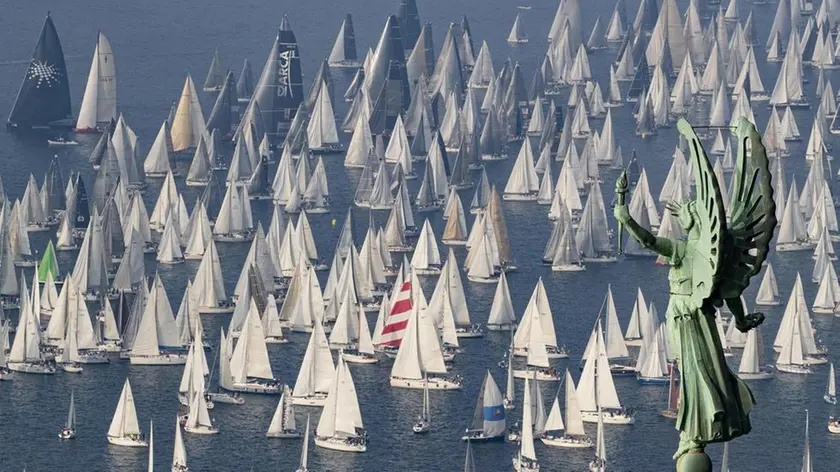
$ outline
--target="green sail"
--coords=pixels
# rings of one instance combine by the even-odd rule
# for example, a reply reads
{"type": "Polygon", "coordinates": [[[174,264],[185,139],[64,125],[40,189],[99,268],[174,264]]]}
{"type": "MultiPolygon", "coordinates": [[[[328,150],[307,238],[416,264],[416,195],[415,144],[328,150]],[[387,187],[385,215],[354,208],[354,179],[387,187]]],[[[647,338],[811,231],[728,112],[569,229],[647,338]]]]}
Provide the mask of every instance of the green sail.
{"type": "Polygon", "coordinates": [[[38,278],[40,282],[46,282],[47,274],[51,274],[54,281],[58,280],[59,271],[58,270],[58,264],[52,240],[50,240],[44,252],[38,267],[38,278]]]}

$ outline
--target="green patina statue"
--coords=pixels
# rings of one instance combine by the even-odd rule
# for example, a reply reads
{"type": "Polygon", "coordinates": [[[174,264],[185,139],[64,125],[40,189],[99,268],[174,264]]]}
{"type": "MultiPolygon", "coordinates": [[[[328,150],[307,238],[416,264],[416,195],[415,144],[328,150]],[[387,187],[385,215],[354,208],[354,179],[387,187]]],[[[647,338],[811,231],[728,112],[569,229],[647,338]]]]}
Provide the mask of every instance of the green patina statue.
{"type": "Polygon", "coordinates": [[[711,463],[704,450],[706,444],[729,441],[751,431],[749,414],[755,402],[752,392],[727,366],[715,322],[716,308],[726,303],[739,330],[745,332],[760,325],[765,317],[760,313],[745,313],[739,298],[752,277],[759,272],[766,257],[777,221],[768,159],[759,134],[752,123],[742,117],[737,123],[738,157],[727,214],[719,183],[697,135],[687,121],[680,119],[677,130],[688,140],[696,186],[696,199],[688,202],[670,202],[666,207],[676,217],[688,236],[686,241],[655,237],[632,218],[624,201],[628,181],[624,172],[615,186],[618,196],[614,214],[621,226],[644,247],[665,257],[671,267],[669,275],[670,297],[667,312],[667,328],[678,363],[680,375],[680,405],[676,428],[681,432],[679,448],[674,455],[678,472],[711,472],[711,463]]]}

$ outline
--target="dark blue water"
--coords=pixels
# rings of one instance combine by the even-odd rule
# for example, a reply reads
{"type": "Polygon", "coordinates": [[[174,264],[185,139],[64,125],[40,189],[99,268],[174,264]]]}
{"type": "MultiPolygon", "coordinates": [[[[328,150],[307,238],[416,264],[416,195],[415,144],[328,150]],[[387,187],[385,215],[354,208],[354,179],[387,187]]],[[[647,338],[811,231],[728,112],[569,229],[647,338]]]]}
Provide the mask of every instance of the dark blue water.
{"type": "MultiPolygon", "coordinates": [[[[67,56],[74,110],[78,109],[98,28],[102,28],[114,48],[118,65],[119,109],[140,138],[140,155],[144,156],[172,102],[177,100],[187,72],[201,84],[214,48],[218,48],[225,65],[238,72],[245,57],[251,59],[257,76],[274,38],[282,13],[286,11],[300,42],[306,86],[319,62],[327,55],[345,11],[353,13],[360,53],[377,40],[387,13],[396,13],[397,0],[370,0],[356,4],[319,0],[290,3],[254,1],[131,2],[42,0],[38,2],[16,2],[0,19],[0,110],[10,109],[47,10],[51,10],[67,56]]],[[[89,366],[81,376],[60,374],[50,377],[20,375],[0,385],[0,471],[131,471],[146,470],[147,451],[110,447],[104,438],[124,379],[130,377],[144,431],[154,419],[157,470],[167,470],[171,458],[180,368],[133,367],[116,361],[109,366],[89,366]],[[76,391],[79,437],[62,444],[55,437],[64,422],[70,389],[76,391]]],[[[391,389],[388,384],[389,364],[352,367],[364,421],[371,439],[367,454],[356,455],[311,448],[309,465],[318,470],[374,471],[400,469],[410,471],[460,470],[465,448],[458,438],[471,419],[480,380],[488,368],[502,385],[505,373],[496,366],[508,344],[507,334],[490,333],[483,340],[469,341],[451,369],[467,379],[463,392],[432,392],[433,433],[419,438],[409,428],[421,405],[421,391],[391,389]]],[[[590,264],[586,273],[553,274],[538,262],[550,230],[545,208],[532,203],[504,203],[518,271],[509,277],[515,308],[520,315],[538,277],[544,277],[560,340],[572,349],[569,365],[577,379],[579,359],[608,283],[612,284],[620,318],[626,326],[637,285],[663,312],[667,299],[666,271],[647,260],[625,260],[613,265],[590,264]]],[[[811,376],[779,375],[775,379],[751,384],[758,403],[752,415],[753,433],[732,443],[731,470],[794,470],[801,466],[805,409],[811,409],[811,448],[816,469],[834,469],[840,440],[829,437],[824,424],[834,409],[821,401],[828,368],[820,368],[811,376]]],[[[248,396],[244,406],[219,405],[212,413],[222,432],[213,437],[184,436],[192,471],[295,470],[301,441],[268,440],[264,437],[277,397],[248,396]]],[[[434,23],[435,43],[439,48],[447,24],[467,13],[477,45],[487,40],[497,68],[506,56],[521,63],[527,81],[542,57],[556,1],[539,0],[522,16],[532,43],[512,49],[505,41],[517,4],[500,0],[450,2],[431,0],[420,2],[421,20],[434,23]]],[[[606,426],[609,469],[620,471],[670,471],[678,437],[672,423],[657,414],[667,401],[663,388],[639,386],[635,379],[619,378],[615,381],[623,404],[637,410],[635,426],[606,426]]],[[[47,148],[44,135],[36,138],[0,132],[0,173],[10,198],[20,197],[31,171],[40,181],[55,150],[47,148]]],[[[677,138],[673,127],[643,141],[635,135],[629,105],[612,111],[616,131],[626,157],[635,147],[647,169],[655,196],[664,179],[677,138]]],[[[343,218],[359,176],[357,171],[345,171],[340,155],[325,158],[333,202],[331,214],[310,216],[320,254],[329,261],[340,230],[329,223],[343,218]]],[[[294,333],[288,345],[268,347],[277,378],[294,383],[308,337],[294,333]]],[[[553,449],[535,446],[544,471],[580,471],[585,470],[593,452],[553,449]]],[[[797,271],[809,274],[813,264],[807,252],[771,256],[783,294],[788,295],[797,271]]],[[[475,445],[478,471],[509,470],[515,446],[475,445]]],[[[82,147],[58,150],[65,175],[72,169],[92,178],[86,161],[97,137],[81,136],[82,147]]],[[[198,264],[159,268],[174,308],[198,264]]],[[[485,322],[495,287],[464,282],[473,320],[485,322]]],[[[234,286],[248,245],[219,244],[228,291],[234,286]]],[[[610,0],[582,1],[585,37],[599,13],[606,22],[614,6],[610,0]]],[[[840,342],[832,337],[837,322],[832,316],[814,315],[814,326],[831,353],[840,349],[840,342]]],[[[805,181],[804,143],[794,143],[785,165],[789,176],[805,181]]],[[[595,76],[606,90],[611,51],[602,51],[590,57],[595,76]]],[[[763,42],[769,29],[775,4],[756,8],[756,25],[763,42]]],[[[512,160],[486,167],[492,183],[504,186],[512,160]]],[[[779,65],[765,65],[762,52],[757,54],[766,88],[772,88],[779,65]]],[[[765,338],[772,339],[781,317],[781,308],[769,309],[765,338]]],[[[811,127],[813,109],[794,112],[804,136],[811,127]]],[[[229,318],[204,316],[206,332],[216,334],[229,318]]],[[[253,203],[255,217],[267,225],[271,207],[265,202],[253,203]]],[[[155,204],[159,183],[153,180],[144,198],[149,210],[155,204]]],[[[339,91],[350,81],[349,72],[332,71],[339,91]]],[[[33,248],[44,248],[48,234],[33,235],[33,248]]],[[[768,112],[762,105],[754,109],[763,130],[768,112]]],[[[814,104],[815,71],[809,71],[808,93],[814,104]]],[[[613,175],[605,174],[604,194],[611,199],[613,175]]],[[[191,209],[196,193],[178,183],[191,209]]],[[[62,271],[73,267],[70,254],[60,253],[62,271]]],[[[812,302],[817,286],[806,282],[806,298],[812,302]]],[[[557,386],[545,384],[543,391],[547,404],[557,386]]],[[[709,452],[718,464],[722,447],[711,446],[709,452]]],[[[439,213],[431,219],[439,235],[443,225],[439,213]]],[[[213,98],[204,96],[204,111],[209,113],[213,98]]],[[[632,19],[638,2],[630,1],[627,10],[632,19]]],[[[342,117],[347,104],[335,103],[337,114],[342,117]]],[[[156,267],[152,256],[146,260],[150,275],[156,267]]],[[[745,294],[751,306],[756,286],[745,294]]],[[[468,204],[472,191],[464,191],[461,198],[468,204]]],[[[827,74],[840,86],[840,74],[827,74]]],[[[299,410],[298,421],[305,421],[305,410],[299,410]]],[[[313,429],[319,412],[313,409],[313,429]]],[[[455,252],[462,262],[463,249],[455,252]]]]}

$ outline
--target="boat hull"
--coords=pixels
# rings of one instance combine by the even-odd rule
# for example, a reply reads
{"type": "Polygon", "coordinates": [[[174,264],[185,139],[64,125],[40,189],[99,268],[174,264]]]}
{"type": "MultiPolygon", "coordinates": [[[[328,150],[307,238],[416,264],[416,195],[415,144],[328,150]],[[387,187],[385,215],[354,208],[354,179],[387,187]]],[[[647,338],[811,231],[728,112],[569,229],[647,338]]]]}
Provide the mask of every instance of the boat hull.
{"type": "Polygon", "coordinates": [[[289,340],[285,338],[277,337],[266,337],[264,341],[268,344],[284,344],[289,343],[289,340]]]}
{"type": "Polygon", "coordinates": [[[776,363],[775,367],[777,371],[786,373],[795,374],[811,374],[812,370],[807,366],[797,365],[782,364],[776,363]]]}
{"type": "Polygon", "coordinates": [[[315,436],[315,445],[322,448],[345,452],[350,452],[361,453],[366,452],[367,448],[365,442],[357,443],[349,443],[343,439],[328,437],[321,437],[315,436]]]}
{"type": "Polygon", "coordinates": [[[219,433],[219,429],[214,427],[202,426],[192,427],[187,424],[184,428],[185,432],[193,434],[202,435],[214,435],[219,433]]]}
{"type": "Polygon", "coordinates": [[[274,384],[270,385],[255,383],[238,384],[234,383],[229,390],[244,393],[275,395],[282,393],[282,387],[274,384]]]}
{"type": "Polygon", "coordinates": [[[198,308],[199,314],[232,314],[235,310],[235,305],[229,306],[205,307],[199,306],[198,308]]]}
{"type": "Polygon", "coordinates": [[[320,395],[308,397],[292,397],[292,404],[296,406],[324,407],[328,395],[324,394],[323,396],[320,395]]]}
{"type": "Polygon", "coordinates": [[[362,355],[343,352],[341,355],[345,362],[359,364],[372,364],[380,362],[375,356],[362,355]]]}
{"type": "Polygon", "coordinates": [[[504,193],[503,196],[503,200],[510,201],[534,201],[538,198],[536,194],[512,194],[504,193]]]}
{"type": "Polygon", "coordinates": [[[669,382],[669,377],[643,377],[637,375],[637,379],[640,384],[645,385],[667,385],[669,382]]]}
{"type": "Polygon", "coordinates": [[[148,442],[144,440],[138,438],[122,437],[116,437],[108,436],[107,439],[109,444],[117,446],[128,447],[148,447],[148,442]]]}
{"type": "Polygon", "coordinates": [[[555,372],[554,373],[550,372],[537,371],[537,372],[525,370],[514,370],[512,375],[516,378],[521,379],[534,379],[535,376],[537,381],[561,381],[563,378],[563,374],[555,372]]]}
{"type": "MultiPolygon", "coordinates": [[[[564,350],[559,350],[556,348],[547,347],[547,355],[548,359],[556,359],[567,358],[569,357],[568,353],[564,350]]],[[[528,353],[526,348],[514,348],[513,352],[514,356],[523,357],[527,357],[528,353]]]]}
{"type": "Polygon", "coordinates": [[[208,398],[212,400],[215,403],[234,404],[239,405],[244,404],[244,399],[240,397],[235,397],[226,393],[222,392],[214,392],[212,393],[207,393],[208,398]]]}
{"type": "Polygon", "coordinates": [[[515,331],[516,327],[517,326],[512,324],[506,325],[486,324],[485,327],[490,331],[515,331]]]}
{"type": "Polygon", "coordinates": [[[593,443],[590,437],[579,437],[581,438],[564,436],[562,437],[543,437],[539,438],[541,442],[547,446],[553,447],[572,448],[580,449],[593,447],[593,443]]]}
{"type": "Polygon", "coordinates": [[[131,365],[152,365],[156,366],[177,365],[182,365],[186,364],[187,358],[186,354],[165,354],[154,356],[145,356],[132,354],[130,357],[130,361],[131,365]]]}
{"type": "Polygon", "coordinates": [[[31,374],[50,375],[55,374],[56,370],[53,366],[23,362],[8,362],[7,366],[8,370],[14,372],[31,374]]]}
{"type": "Polygon", "coordinates": [[[395,377],[390,377],[390,385],[393,387],[415,389],[424,389],[428,383],[428,390],[460,390],[463,386],[458,382],[448,379],[435,378],[431,377],[426,379],[410,379],[395,377]]]}
{"type": "Polygon", "coordinates": [[[504,434],[496,436],[485,436],[483,432],[477,432],[473,434],[471,433],[462,436],[462,441],[469,441],[474,443],[478,442],[479,443],[504,442],[505,438],[504,434]]]}
{"type": "Polygon", "coordinates": [[[467,279],[470,281],[476,283],[489,284],[493,284],[498,283],[499,278],[497,277],[490,277],[486,278],[482,277],[478,277],[470,276],[468,274],[467,279]]]}
{"type": "Polygon", "coordinates": [[[274,433],[270,432],[265,435],[269,438],[284,439],[297,439],[301,437],[301,433],[296,431],[283,431],[274,433]]]}
{"type": "MultiPolygon", "coordinates": [[[[617,412],[602,411],[601,415],[605,424],[610,424],[629,425],[635,423],[634,417],[622,412],[621,413],[617,412]]],[[[582,421],[589,423],[598,423],[598,413],[594,411],[582,411],[582,421]]]]}
{"type": "Polygon", "coordinates": [[[514,471],[519,472],[539,472],[540,468],[539,464],[536,461],[530,462],[523,461],[520,463],[519,457],[513,457],[512,462],[514,471]]]}

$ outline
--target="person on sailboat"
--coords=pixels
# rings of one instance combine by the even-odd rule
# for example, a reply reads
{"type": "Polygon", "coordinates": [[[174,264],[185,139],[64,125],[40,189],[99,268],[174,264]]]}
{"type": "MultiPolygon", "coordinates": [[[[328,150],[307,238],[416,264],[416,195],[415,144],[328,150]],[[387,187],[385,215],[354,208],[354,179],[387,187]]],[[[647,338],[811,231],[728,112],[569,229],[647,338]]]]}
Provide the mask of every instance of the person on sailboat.
{"type": "Polygon", "coordinates": [[[676,426],[681,432],[680,446],[674,456],[675,461],[690,452],[702,454],[707,443],[726,442],[751,431],[749,415],[755,401],[750,389],[727,366],[715,322],[716,308],[726,302],[740,331],[747,332],[764,322],[762,313],[745,313],[740,298],[751,277],[758,273],[767,255],[777,220],[768,160],[759,134],[748,120],[741,118],[736,126],[739,143],[737,175],[755,175],[755,180],[744,189],[740,179],[732,194],[740,196],[729,205],[732,215],[743,215],[727,223],[719,183],[698,137],[687,121],[681,119],[677,127],[689,142],[698,195],[696,201],[668,204],[670,213],[676,216],[688,237],[688,241],[656,237],[632,218],[623,196],[627,189],[627,177],[625,172],[616,184],[618,202],[614,209],[615,217],[641,245],[667,258],[671,267],[669,275],[670,295],[667,326],[672,346],[677,346],[676,356],[681,376],[680,405],[676,426]],[[749,165],[746,148],[749,138],[752,151],[749,165]]]}

